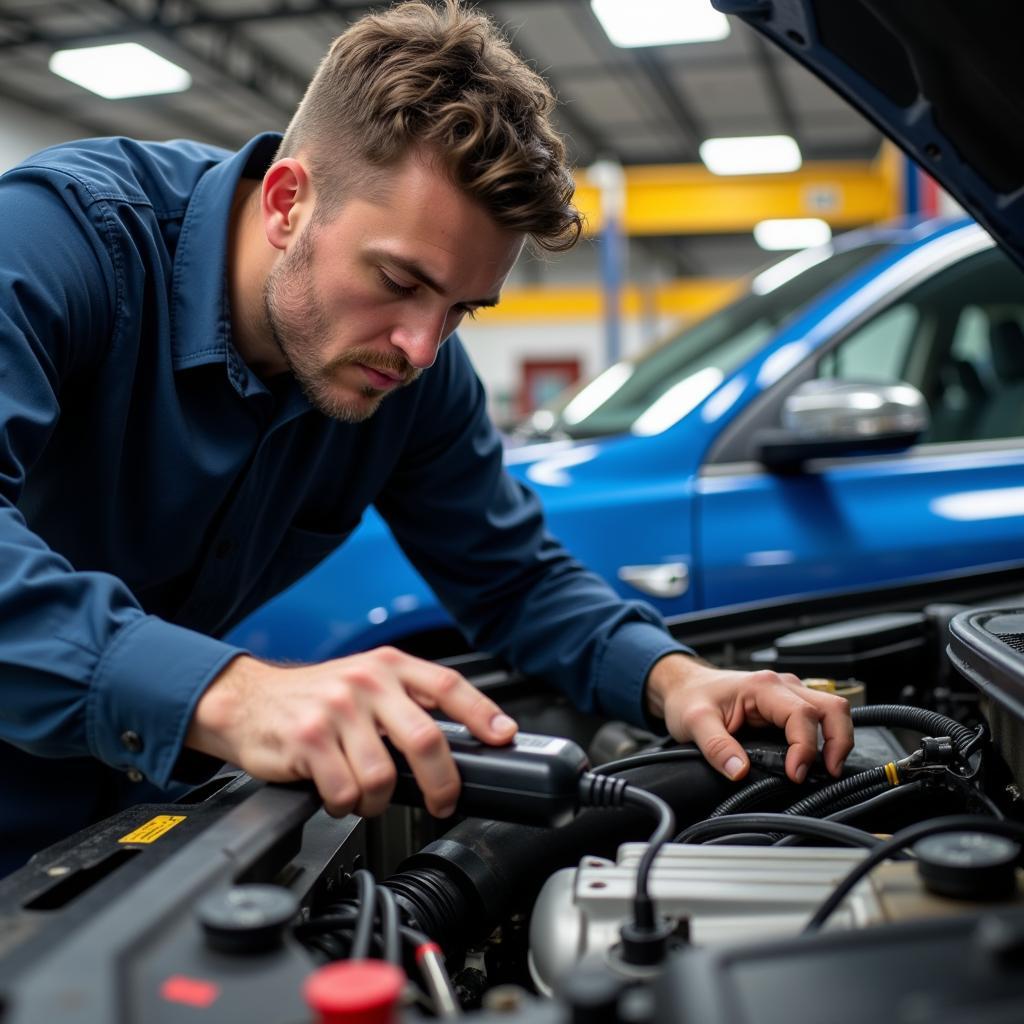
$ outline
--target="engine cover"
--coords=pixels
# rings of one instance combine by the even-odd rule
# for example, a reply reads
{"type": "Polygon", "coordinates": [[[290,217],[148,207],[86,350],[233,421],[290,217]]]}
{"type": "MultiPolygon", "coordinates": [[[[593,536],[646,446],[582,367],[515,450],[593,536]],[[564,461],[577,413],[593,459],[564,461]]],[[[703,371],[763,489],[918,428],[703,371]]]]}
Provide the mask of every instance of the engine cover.
{"type": "MultiPolygon", "coordinates": [[[[690,939],[695,946],[733,947],[783,936],[795,936],[836,885],[866,854],[866,850],[833,848],[695,845],[670,844],[657,856],[650,879],[650,891],[660,914],[688,920],[690,939]]],[[[559,978],[579,962],[593,958],[609,962],[614,969],[619,960],[607,954],[619,941],[619,929],[631,916],[637,866],[647,846],[641,842],[621,845],[615,861],[588,856],[577,867],[554,872],[542,889],[531,916],[529,964],[532,977],[539,990],[550,995],[559,978]]],[[[963,913],[979,909],[977,904],[934,897],[925,890],[912,861],[884,864],[856,886],[826,924],[826,931],[846,931],[878,924],[963,913]]]]}

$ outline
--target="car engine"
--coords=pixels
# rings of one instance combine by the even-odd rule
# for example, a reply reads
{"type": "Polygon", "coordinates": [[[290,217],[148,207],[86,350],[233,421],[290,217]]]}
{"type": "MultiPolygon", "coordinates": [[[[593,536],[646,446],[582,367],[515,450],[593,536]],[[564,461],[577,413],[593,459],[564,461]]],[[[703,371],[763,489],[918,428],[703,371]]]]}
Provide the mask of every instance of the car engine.
{"type": "Polygon", "coordinates": [[[458,659],[458,668],[500,700],[528,730],[512,769],[466,748],[464,814],[451,826],[414,807],[394,807],[381,820],[329,819],[307,786],[269,786],[229,770],[175,804],[134,807],[44,851],[0,885],[0,1023],[176,1021],[409,1021],[423,1017],[644,1024],[672,1021],[810,1024],[883,1018],[904,1024],[1019,1021],[1024,1010],[1024,903],[1022,897],[1021,723],[1024,719],[1024,605],[1008,576],[983,604],[923,600],[913,589],[857,602],[782,603],[688,618],[672,627],[718,663],[793,671],[852,700],[857,742],[839,781],[817,765],[801,787],[785,779],[783,737],[768,729],[741,732],[753,770],[735,785],[711,770],[691,745],[575,712],[536,685],[477,657],[458,659]],[[500,807],[506,822],[473,816],[486,806],[500,807]]]}

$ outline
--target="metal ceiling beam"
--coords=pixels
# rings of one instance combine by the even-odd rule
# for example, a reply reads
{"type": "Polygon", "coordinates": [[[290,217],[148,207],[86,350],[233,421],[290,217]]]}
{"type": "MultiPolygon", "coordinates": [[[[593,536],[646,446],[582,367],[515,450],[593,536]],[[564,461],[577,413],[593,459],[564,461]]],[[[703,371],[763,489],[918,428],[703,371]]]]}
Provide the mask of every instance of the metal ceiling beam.
{"type": "Polygon", "coordinates": [[[684,99],[681,88],[675,84],[658,56],[653,50],[639,48],[634,51],[636,62],[643,68],[672,117],[685,136],[694,160],[698,155],[698,148],[706,136],[706,130],[688,102],[684,99]]]}

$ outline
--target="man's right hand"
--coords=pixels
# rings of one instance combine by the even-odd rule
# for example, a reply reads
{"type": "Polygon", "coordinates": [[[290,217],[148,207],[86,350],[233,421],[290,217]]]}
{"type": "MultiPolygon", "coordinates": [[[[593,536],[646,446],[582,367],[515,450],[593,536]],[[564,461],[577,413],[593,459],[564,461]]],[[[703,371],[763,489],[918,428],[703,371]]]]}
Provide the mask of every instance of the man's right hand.
{"type": "Polygon", "coordinates": [[[184,745],[234,764],[261,780],[283,782],[312,779],[330,813],[339,817],[352,811],[369,816],[385,810],[395,783],[395,767],[380,737],[384,733],[406,757],[425,798],[427,809],[438,818],[453,813],[461,783],[445,737],[427,710],[438,709],[451,719],[465,724],[478,739],[498,745],[510,742],[517,726],[498,706],[455,671],[387,647],[318,664],[290,667],[271,665],[242,654],[217,676],[199,700],[184,745]]]}

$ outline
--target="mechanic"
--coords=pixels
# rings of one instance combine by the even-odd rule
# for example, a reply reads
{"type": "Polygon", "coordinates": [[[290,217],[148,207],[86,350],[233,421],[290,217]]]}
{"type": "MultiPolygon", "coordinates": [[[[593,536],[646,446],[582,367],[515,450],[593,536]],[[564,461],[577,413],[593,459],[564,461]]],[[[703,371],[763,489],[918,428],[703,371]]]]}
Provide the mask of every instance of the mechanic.
{"type": "Polygon", "coordinates": [[[377,814],[388,802],[394,778],[382,733],[407,755],[434,815],[451,814],[460,784],[446,744],[429,713],[437,709],[492,744],[510,741],[517,725],[455,671],[386,648],[309,665],[271,665],[220,639],[233,625],[336,548],[372,502],[475,645],[564,689],[580,707],[640,723],[660,718],[679,740],[695,739],[716,768],[735,780],[749,769],[744,750],[730,734],[744,722],[781,725],[790,743],[786,771],[799,782],[816,754],[821,728],[826,766],[837,774],[853,740],[845,701],[806,689],[795,676],[717,671],[670,638],[652,608],[623,600],[546,535],[537,500],[503,472],[500,438],[486,416],[483,389],[453,332],[464,317],[494,303],[525,242],[562,251],[581,233],[562,143],[551,127],[552,94],[485,19],[449,0],[439,6],[410,3],[358,21],[331,46],[284,136],[263,134],[233,154],[206,144],[102,139],[66,143],[32,157],[0,179],[2,373],[0,668],[2,683],[2,870],[10,871],[35,851],[134,802],[171,799],[227,761],[266,781],[313,779],[330,813],[377,814]]]}

